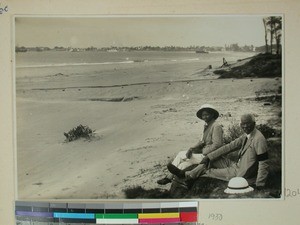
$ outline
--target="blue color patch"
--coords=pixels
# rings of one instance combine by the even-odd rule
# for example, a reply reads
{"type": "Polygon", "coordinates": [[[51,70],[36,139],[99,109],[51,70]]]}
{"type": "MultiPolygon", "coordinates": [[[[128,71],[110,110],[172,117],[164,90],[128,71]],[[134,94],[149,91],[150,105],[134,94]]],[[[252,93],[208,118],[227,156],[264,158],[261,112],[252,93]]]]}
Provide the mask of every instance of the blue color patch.
{"type": "Polygon", "coordinates": [[[77,219],[95,219],[95,214],[87,213],[58,213],[54,212],[54,218],[60,218],[77,219]]]}

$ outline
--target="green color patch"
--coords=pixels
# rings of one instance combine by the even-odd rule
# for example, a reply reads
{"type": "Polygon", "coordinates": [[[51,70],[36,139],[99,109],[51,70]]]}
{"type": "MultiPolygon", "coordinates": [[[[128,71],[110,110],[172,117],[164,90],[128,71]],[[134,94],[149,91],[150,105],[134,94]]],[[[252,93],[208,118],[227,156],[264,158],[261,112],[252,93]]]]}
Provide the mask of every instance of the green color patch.
{"type": "Polygon", "coordinates": [[[119,214],[115,213],[117,214],[96,214],[96,219],[102,219],[100,218],[107,219],[136,219],[138,218],[138,214],[119,214]]]}

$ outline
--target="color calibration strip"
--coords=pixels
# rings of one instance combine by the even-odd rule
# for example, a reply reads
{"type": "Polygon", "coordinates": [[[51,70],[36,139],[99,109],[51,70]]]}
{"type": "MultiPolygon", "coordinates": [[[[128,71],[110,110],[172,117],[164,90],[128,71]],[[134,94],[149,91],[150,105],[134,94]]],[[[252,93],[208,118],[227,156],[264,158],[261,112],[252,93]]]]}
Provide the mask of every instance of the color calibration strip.
{"type": "Polygon", "coordinates": [[[190,223],[197,222],[198,214],[198,202],[187,202],[139,203],[91,203],[87,204],[79,203],[58,203],[38,202],[16,201],[15,204],[15,213],[17,221],[34,221],[47,222],[78,223],[103,224],[169,224],[190,223]]]}

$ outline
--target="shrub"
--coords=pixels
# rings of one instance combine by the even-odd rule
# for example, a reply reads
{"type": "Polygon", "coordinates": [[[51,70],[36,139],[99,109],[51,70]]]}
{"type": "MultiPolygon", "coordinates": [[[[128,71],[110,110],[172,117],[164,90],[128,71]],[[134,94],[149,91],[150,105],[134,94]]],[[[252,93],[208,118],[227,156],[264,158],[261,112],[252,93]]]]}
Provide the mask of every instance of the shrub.
{"type": "MultiPolygon", "coordinates": [[[[241,128],[239,124],[232,124],[232,125],[228,127],[228,130],[224,137],[224,143],[226,144],[239,137],[243,134],[243,130],[241,128]]],[[[267,139],[273,137],[281,137],[281,131],[270,127],[269,125],[265,124],[260,124],[255,127],[264,135],[264,137],[267,139]]]]}
{"type": "Polygon", "coordinates": [[[129,187],[123,190],[125,194],[126,198],[131,199],[149,198],[153,198],[157,199],[162,198],[170,198],[170,195],[168,190],[164,190],[159,188],[151,189],[147,190],[140,186],[136,186],[132,187],[129,187]]]}
{"type": "Polygon", "coordinates": [[[261,131],[261,132],[264,136],[267,139],[273,137],[280,137],[281,135],[281,131],[279,130],[274,129],[269,126],[265,124],[260,124],[256,126],[257,129],[261,131]]]}
{"type": "Polygon", "coordinates": [[[239,124],[233,124],[229,126],[227,132],[224,136],[224,142],[225,144],[229,143],[239,137],[243,134],[243,130],[241,128],[239,124]]]}
{"type": "Polygon", "coordinates": [[[222,75],[228,72],[229,71],[223,70],[215,70],[214,73],[218,75],[222,75]]]}
{"type": "Polygon", "coordinates": [[[84,126],[80,124],[80,125],[72,129],[67,133],[64,133],[64,135],[66,138],[65,142],[70,142],[76,140],[80,138],[84,138],[90,140],[94,135],[94,131],[87,126],[84,126]]]}

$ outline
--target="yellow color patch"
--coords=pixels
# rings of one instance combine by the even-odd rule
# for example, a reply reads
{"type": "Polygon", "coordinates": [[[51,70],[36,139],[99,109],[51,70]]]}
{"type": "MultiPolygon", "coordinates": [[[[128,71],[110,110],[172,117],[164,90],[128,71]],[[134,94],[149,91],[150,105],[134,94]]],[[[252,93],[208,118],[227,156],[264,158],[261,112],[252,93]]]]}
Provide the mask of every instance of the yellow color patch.
{"type": "Polygon", "coordinates": [[[156,218],[179,218],[180,216],[180,214],[178,213],[140,213],[142,214],[138,214],[138,218],[141,219],[156,218]]]}

